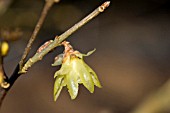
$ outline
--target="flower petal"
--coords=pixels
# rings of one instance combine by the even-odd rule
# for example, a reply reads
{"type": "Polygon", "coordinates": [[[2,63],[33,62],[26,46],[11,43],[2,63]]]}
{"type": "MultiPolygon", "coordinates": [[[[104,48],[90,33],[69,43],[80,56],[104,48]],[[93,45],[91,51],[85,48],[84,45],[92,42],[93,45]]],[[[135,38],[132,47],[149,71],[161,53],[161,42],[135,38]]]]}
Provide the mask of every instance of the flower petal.
{"type": "Polygon", "coordinates": [[[64,85],[64,76],[58,76],[55,81],[54,86],[54,101],[56,101],[64,85]]]}
{"type": "Polygon", "coordinates": [[[59,69],[61,70],[59,70],[55,73],[54,78],[58,76],[59,75],[66,75],[70,72],[72,68],[68,63],[63,63],[65,64],[62,64],[61,68],[59,69]]]}
{"type": "Polygon", "coordinates": [[[80,78],[84,86],[92,93],[94,92],[94,84],[91,76],[90,73],[85,70],[84,69],[80,75],[80,78]]]}
{"type": "Polygon", "coordinates": [[[94,92],[94,85],[93,80],[90,73],[89,73],[87,68],[86,68],[84,64],[85,64],[82,59],[78,59],[76,67],[79,72],[79,76],[81,81],[86,88],[92,93],[94,92]]]}
{"type": "Polygon", "coordinates": [[[71,72],[66,76],[66,80],[68,91],[71,97],[71,99],[75,99],[77,97],[78,93],[78,75],[77,77],[73,71],[71,72]]]}
{"type": "Polygon", "coordinates": [[[91,74],[94,84],[95,85],[100,88],[102,87],[100,82],[95,72],[85,63],[85,65],[88,70],[91,74]]]}
{"type": "Polygon", "coordinates": [[[86,54],[81,54],[84,56],[88,56],[92,54],[96,51],[96,48],[94,48],[94,49],[90,51],[86,54]]]}
{"type": "Polygon", "coordinates": [[[86,54],[79,53],[75,54],[76,56],[82,59],[83,59],[84,56],[88,56],[95,52],[97,50],[95,49],[94,49],[90,51],[86,54]]]}

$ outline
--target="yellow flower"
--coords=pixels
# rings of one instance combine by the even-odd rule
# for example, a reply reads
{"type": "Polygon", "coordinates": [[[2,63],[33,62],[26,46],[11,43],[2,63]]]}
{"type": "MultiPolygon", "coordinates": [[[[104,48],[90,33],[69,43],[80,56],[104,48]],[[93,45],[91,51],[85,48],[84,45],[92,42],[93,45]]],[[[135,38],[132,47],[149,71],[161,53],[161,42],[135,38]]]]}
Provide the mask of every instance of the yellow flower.
{"type": "MultiPolygon", "coordinates": [[[[55,74],[54,79],[55,77],[54,92],[54,100],[56,101],[61,91],[64,86],[67,86],[69,94],[70,94],[72,100],[76,98],[78,94],[79,84],[83,84],[92,94],[94,91],[94,85],[100,88],[102,87],[95,72],[84,62],[83,57],[83,56],[87,56],[93,53],[96,50],[94,50],[86,54],[82,54],[77,51],[72,51],[68,53],[70,54],[65,55],[62,61],[62,65],[60,69],[55,74]]],[[[55,62],[53,65],[55,66],[55,62]]],[[[58,66],[58,61],[57,64],[58,66]]]]}
{"type": "Polygon", "coordinates": [[[8,52],[9,48],[9,46],[7,42],[4,41],[0,44],[1,48],[1,54],[2,56],[6,56],[8,52]]]}

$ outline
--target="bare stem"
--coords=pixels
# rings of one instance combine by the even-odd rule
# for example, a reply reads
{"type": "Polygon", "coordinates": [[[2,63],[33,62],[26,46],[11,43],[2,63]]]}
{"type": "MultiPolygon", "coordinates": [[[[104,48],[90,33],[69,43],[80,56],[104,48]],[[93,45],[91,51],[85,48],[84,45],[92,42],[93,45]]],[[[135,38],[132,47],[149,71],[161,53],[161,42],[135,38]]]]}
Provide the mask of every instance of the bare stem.
{"type": "MultiPolygon", "coordinates": [[[[59,36],[56,36],[54,40],[52,41],[51,39],[50,44],[47,45],[49,46],[44,46],[43,44],[43,48],[42,50],[37,52],[33,57],[28,60],[20,71],[19,73],[26,73],[28,69],[29,68],[35,63],[40,60],[49,52],[55,48],[60,45],[60,43],[73,33],[84,25],[99,14],[100,13],[104,11],[110,4],[110,1],[108,1],[104,3],[100,6],[87,16],[79,22],[65,32],[59,36]]],[[[40,48],[42,48],[41,46],[40,48]]]]}
{"type": "Polygon", "coordinates": [[[29,52],[30,52],[32,44],[33,44],[34,40],[35,40],[38,33],[45,19],[50,8],[51,8],[55,1],[53,0],[47,0],[44,7],[40,17],[33,32],[29,41],[26,47],[22,57],[19,63],[20,67],[20,70],[22,68],[26,58],[27,57],[29,52]]]}
{"type": "Polygon", "coordinates": [[[72,34],[84,25],[95,17],[102,12],[110,5],[110,1],[108,1],[104,3],[100,6],[87,16],[79,22],[65,32],[59,36],[59,43],[60,43],[72,34]]]}
{"type": "MultiPolygon", "coordinates": [[[[2,48],[2,44],[0,44],[0,80],[1,78],[0,83],[0,106],[1,108],[2,101],[3,101],[6,94],[6,90],[3,88],[3,84],[7,83],[6,80],[8,79],[5,73],[3,65],[3,57],[1,53],[2,48]]],[[[0,43],[2,43],[1,41],[0,43]]]]}
{"type": "Polygon", "coordinates": [[[0,108],[2,104],[5,97],[7,93],[7,91],[5,89],[1,88],[0,89],[0,108]]]}

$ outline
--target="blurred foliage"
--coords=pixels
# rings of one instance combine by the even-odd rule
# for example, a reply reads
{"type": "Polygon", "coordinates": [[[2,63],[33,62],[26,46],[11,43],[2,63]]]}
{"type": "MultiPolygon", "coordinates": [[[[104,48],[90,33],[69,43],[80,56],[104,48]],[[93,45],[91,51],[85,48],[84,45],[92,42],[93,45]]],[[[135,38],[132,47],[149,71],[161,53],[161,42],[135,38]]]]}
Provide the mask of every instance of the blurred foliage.
{"type": "Polygon", "coordinates": [[[4,14],[10,5],[12,1],[13,0],[0,0],[0,16],[4,14]]]}
{"type": "Polygon", "coordinates": [[[23,34],[21,30],[19,29],[18,28],[13,30],[7,29],[3,28],[5,29],[1,29],[0,32],[0,37],[2,40],[9,41],[14,41],[19,39],[23,34]]]}

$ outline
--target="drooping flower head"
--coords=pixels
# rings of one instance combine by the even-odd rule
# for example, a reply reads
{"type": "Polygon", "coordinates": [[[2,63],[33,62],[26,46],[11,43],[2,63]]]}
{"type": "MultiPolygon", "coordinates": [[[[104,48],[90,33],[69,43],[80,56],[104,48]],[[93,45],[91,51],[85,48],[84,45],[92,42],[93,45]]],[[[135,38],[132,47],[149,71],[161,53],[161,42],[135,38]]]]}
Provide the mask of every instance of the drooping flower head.
{"type": "Polygon", "coordinates": [[[101,85],[95,72],[84,62],[83,58],[84,56],[88,56],[94,52],[96,50],[91,51],[86,54],[83,54],[78,51],[73,50],[72,46],[69,44],[70,43],[65,41],[61,44],[63,44],[65,48],[64,53],[56,57],[53,66],[56,66],[62,64],[60,70],[57,71],[54,76],[55,80],[54,89],[54,100],[56,101],[61,91],[64,86],[67,86],[69,94],[70,94],[72,100],[76,98],[78,94],[79,84],[83,84],[92,94],[94,91],[94,86],[101,88],[101,85]]]}

